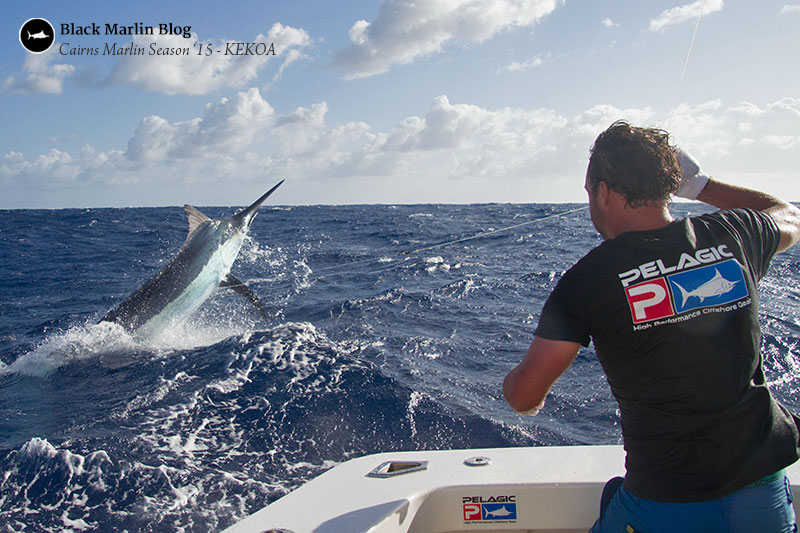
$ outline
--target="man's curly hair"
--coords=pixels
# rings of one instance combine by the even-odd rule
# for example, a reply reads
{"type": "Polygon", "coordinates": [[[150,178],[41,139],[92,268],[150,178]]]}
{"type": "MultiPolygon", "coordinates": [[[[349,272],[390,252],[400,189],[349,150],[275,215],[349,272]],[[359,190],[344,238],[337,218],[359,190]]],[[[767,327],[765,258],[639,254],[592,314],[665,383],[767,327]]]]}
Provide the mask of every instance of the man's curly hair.
{"type": "Polygon", "coordinates": [[[635,127],[624,121],[617,121],[597,137],[590,151],[590,160],[587,172],[588,183],[594,190],[602,180],[613,190],[623,195],[628,205],[634,208],[656,204],[670,200],[671,195],[678,189],[681,177],[681,170],[673,148],[669,143],[669,135],[666,131],[654,128],[635,127]]]}

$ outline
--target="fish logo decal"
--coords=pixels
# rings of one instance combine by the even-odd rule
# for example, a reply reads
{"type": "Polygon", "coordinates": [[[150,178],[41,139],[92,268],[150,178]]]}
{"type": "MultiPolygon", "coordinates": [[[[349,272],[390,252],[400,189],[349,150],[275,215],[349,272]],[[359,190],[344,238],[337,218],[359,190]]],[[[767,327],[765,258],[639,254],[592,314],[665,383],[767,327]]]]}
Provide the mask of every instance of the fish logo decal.
{"type": "Polygon", "coordinates": [[[725,305],[750,296],[742,267],[736,259],[729,260],[686,271],[668,276],[675,312],[678,314],[695,309],[714,306],[725,305]]]}
{"type": "Polygon", "coordinates": [[[712,279],[704,283],[692,291],[688,291],[676,282],[672,282],[679,290],[682,297],[682,306],[685,306],[688,299],[692,297],[699,297],[701,304],[705,299],[723,295],[731,291],[742,280],[731,281],[724,278],[717,268],[712,279]]]}
{"type": "Polygon", "coordinates": [[[19,33],[19,40],[21,45],[28,51],[35,54],[45,53],[53,45],[55,38],[55,31],[53,25],[45,19],[41,18],[30,18],[21,27],[19,33]]]}
{"type": "Polygon", "coordinates": [[[485,496],[466,496],[462,498],[462,506],[463,518],[465,523],[497,522],[509,523],[517,521],[517,510],[516,495],[507,495],[485,496]]]}
{"type": "Polygon", "coordinates": [[[724,307],[737,301],[746,306],[750,295],[743,268],[736,258],[715,262],[704,266],[683,271],[663,277],[654,278],[625,288],[625,297],[630,308],[634,331],[644,330],[652,326],[646,323],[655,321],[655,325],[659,325],[659,321],[698,309],[720,306],[725,311],[724,307]]]}

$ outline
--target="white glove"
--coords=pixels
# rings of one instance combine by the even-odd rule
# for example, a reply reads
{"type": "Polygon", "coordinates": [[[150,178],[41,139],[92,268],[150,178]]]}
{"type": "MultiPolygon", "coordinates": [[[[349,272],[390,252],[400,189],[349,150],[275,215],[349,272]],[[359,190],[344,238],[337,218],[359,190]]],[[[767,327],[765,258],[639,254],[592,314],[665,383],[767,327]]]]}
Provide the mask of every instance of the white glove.
{"type": "Polygon", "coordinates": [[[708,183],[709,176],[702,173],[698,163],[688,152],[679,147],[675,147],[675,153],[682,172],[682,177],[678,189],[675,193],[675,196],[688,199],[695,200],[708,183]]]}

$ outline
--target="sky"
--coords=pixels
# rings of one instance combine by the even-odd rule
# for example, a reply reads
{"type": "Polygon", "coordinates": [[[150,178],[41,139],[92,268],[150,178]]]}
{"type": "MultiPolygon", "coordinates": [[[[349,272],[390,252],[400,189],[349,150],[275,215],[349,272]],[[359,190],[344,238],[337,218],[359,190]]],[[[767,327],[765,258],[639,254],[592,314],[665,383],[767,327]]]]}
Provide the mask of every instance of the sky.
{"type": "Polygon", "coordinates": [[[617,119],[669,129],[675,142],[694,155],[706,173],[724,181],[760,189],[791,201],[800,201],[800,2],[763,0],[353,0],[346,2],[311,0],[72,2],[6,2],[0,26],[0,110],[5,126],[0,133],[0,209],[248,204],[281,179],[287,180],[268,202],[276,205],[345,204],[585,202],[584,175],[593,138],[617,119]],[[45,53],[34,54],[22,47],[21,27],[31,18],[45,18],[55,29],[55,42],[45,53]],[[188,51],[188,55],[161,55],[169,51],[188,51]],[[134,55],[116,55],[121,50],[141,51],[134,55]]]}

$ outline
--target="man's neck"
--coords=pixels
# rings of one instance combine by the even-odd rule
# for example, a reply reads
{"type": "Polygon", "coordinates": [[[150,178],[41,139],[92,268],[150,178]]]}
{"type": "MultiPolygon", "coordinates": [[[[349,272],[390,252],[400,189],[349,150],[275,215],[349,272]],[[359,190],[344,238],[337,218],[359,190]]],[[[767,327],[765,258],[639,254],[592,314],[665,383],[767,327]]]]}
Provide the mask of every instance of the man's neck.
{"type": "Polygon", "coordinates": [[[644,231],[660,229],[665,227],[674,221],[667,204],[654,206],[645,206],[634,208],[627,206],[621,209],[613,219],[611,226],[611,234],[608,238],[613,238],[623,233],[635,231],[644,231]]]}

